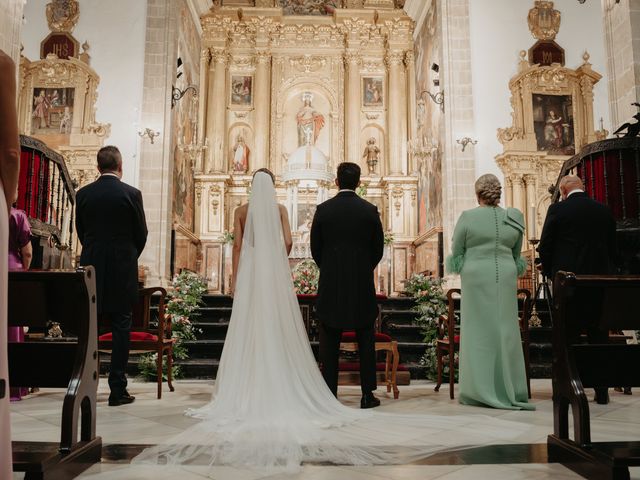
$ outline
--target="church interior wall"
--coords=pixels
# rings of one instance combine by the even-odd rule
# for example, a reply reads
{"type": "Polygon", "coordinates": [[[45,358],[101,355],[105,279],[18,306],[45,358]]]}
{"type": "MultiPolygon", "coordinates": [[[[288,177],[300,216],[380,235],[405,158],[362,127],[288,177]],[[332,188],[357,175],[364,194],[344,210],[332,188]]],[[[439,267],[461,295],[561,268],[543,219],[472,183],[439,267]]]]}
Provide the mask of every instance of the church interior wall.
{"type": "MultiPolygon", "coordinates": [[[[472,77],[474,104],[474,132],[456,132],[457,139],[468,135],[479,142],[475,145],[466,147],[473,149],[476,162],[476,174],[493,173],[502,179],[502,175],[494,159],[503,149],[496,136],[496,129],[511,124],[511,115],[509,80],[517,73],[518,55],[521,50],[527,50],[536,42],[527,26],[527,16],[529,9],[533,7],[533,1],[492,0],[474,0],[469,3],[469,15],[471,39],[472,77]]],[[[566,67],[575,69],[583,63],[582,56],[586,50],[589,54],[593,70],[606,77],[594,86],[594,127],[599,130],[601,117],[606,129],[611,132],[613,126],[609,124],[609,114],[605,43],[600,2],[587,2],[582,5],[573,0],[555,0],[554,7],[562,13],[560,31],[555,41],[566,50],[566,67]]]]}
{"type": "MultiPolygon", "coordinates": [[[[101,2],[80,3],[80,17],[73,34],[82,45],[85,41],[90,45],[91,66],[100,77],[96,107],[99,121],[111,124],[111,134],[105,143],[115,145],[121,150],[123,157],[123,180],[133,185],[139,185],[139,145],[141,140],[137,133],[140,129],[144,130],[145,125],[140,125],[139,117],[143,91],[145,34],[147,0],[110,0],[101,2]]],[[[45,13],[48,0],[29,0],[24,7],[25,22],[22,30],[23,55],[33,61],[40,58],[40,43],[49,33],[45,13]]]]}

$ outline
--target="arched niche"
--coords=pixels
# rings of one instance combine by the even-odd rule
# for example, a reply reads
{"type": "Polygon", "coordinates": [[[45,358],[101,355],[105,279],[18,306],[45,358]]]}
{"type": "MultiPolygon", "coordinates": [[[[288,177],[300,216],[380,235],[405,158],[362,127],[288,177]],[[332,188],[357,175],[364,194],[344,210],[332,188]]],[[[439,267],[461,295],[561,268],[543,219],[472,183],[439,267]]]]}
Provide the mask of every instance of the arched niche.
{"type": "Polygon", "coordinates": [[[297,78],[284,83],[282,87],[275,97],[274,126],[272,133],[272,151],[271,160],[274,173],[281,174],[285,169],[287,158],[298,146],[298,133],[296,119],[296,114],[304,104],[302,97],[307,91],[313,96],[311,104],[324,118],[324,125],[320,131],[315,146],[321,150],[329,160],[329,165],[332,169],[342,160],[342,141],[339,137],[339,126],[342,120],[339,114],[342,110],[337,99],[337,95],[320,80],[309,78],[297,78]]]}
{"type": "Polygon", "coordinates": [[[388,170],[388,166],[389,162],[386,153],[386,135],[384,129],[379,124],[373,123],[367,123],[362,129],[360,135],[360,150],[361,150],[359,162],[363,175],[367,175],[369,171],[365,156],[364,155],[367,142],[370,138],[374,138],[377,142],[375,144],[380,150],[378,163],[376,169],[376,176],[384,176],[388,170]]]}
{"type": "Polygon", "coordinates": [[[226,168],[229,173],[235,173],[239,174],[253,171],[254,160],[253,156],[255,152],[255,138],[253,128],[247,122],[234,122],[229,128],[227,142],[228,148],[226,160],[226,168]],[[245,172],[234,169],[234,160],[238,147],[241,142],[243,142],[247,152],[246,156],[247,164],[245,172]]]}

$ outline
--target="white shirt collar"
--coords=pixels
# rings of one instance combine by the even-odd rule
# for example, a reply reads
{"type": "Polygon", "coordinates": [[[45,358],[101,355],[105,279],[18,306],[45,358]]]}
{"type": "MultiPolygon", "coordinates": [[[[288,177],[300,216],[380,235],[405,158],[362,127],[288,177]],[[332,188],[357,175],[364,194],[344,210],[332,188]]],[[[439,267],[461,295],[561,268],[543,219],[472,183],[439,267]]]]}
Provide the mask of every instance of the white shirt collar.
{"type": "Polygon", "coordinates": [[[117,174],[109,172],[104,172],[106,173],[102,173],[101,176],[113,176],[117,178],[119,178],[119,176],[117,174]]]}
{"type": "Polygon", "coordinates": [[[584,193],[584,190],[578,188],[569,192],[566,197],[567,198],[573,194],[576,193],[584,193]]]}
{"type": "Polygon", "coordinates": [[[355,193],[355,190],[353,189],[341,189],[337,192],[339,193],[346,192],[351,192],[355,193]]]}

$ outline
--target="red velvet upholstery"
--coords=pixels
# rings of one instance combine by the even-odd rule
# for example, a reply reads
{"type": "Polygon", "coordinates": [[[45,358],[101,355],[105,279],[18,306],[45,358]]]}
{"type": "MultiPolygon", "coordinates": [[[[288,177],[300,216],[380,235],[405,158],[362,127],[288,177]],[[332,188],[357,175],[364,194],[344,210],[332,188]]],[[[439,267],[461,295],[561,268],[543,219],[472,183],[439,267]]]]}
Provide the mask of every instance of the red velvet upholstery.
{"type": "MultiPolygon", "coordinates": [[[[341,342],[348,343],[352,343],[357,341],[356,335],[354,331],[346,331],[342,333],[341,342]]],[[[381,333],[375,333],[375,342],[391,342],[392,338],[388,335],[381,333]]]]}
{"type": "MultiPolygon", "coordinates": [[[[339,371],[344,371],[351,372],[360,370],[359,362],[340,362],[339,365],[339,371]]],[[[376,371],[385,371],[386,366],[384,362],[378,362],[376,365],[376,371]]],[[[406,366],[402,364],[398,364],[397,371],[406,371],[408,370],[406,366]]]]}
{"type": "MultiPolygon", "coordinates": [[[[158,342],[158,337],[148,332],[140,332],[132,331],[130,334],[130,341],[135,342],[144,341],[149,342],[147,341],[158,342]]],[[[99,341],[112,341],[112,333],[110,332],[99,336],[99,341]]]]}

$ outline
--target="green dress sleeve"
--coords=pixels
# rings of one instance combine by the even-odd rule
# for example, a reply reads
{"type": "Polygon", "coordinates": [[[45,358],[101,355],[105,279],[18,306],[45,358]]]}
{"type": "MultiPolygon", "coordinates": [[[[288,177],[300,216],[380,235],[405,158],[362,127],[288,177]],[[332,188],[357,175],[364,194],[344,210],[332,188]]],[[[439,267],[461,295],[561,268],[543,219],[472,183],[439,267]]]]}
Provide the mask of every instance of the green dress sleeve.
{"type": "Polygon", "coordinates": [[[458,220],[454,229],[451,253],[447,258],[445,264],[447,272],[459,274],[461,272],[464,262],[464,257],[466,250],[466,238],[467,228],[464,220],[465,212],[462,213],[458,220]]]}
{"type": "Polygon", "coordinates": [[[516,228],[519,232],[518,240],[512,249],[513,258],[516,264],[517,272],[517,276],[523,276],[526,271],[528,265],[526,260],[520,256],[523,241],[524,227],[524,216],[518,209],[510,207],[506,212],[506,223],[516,228]]]}

